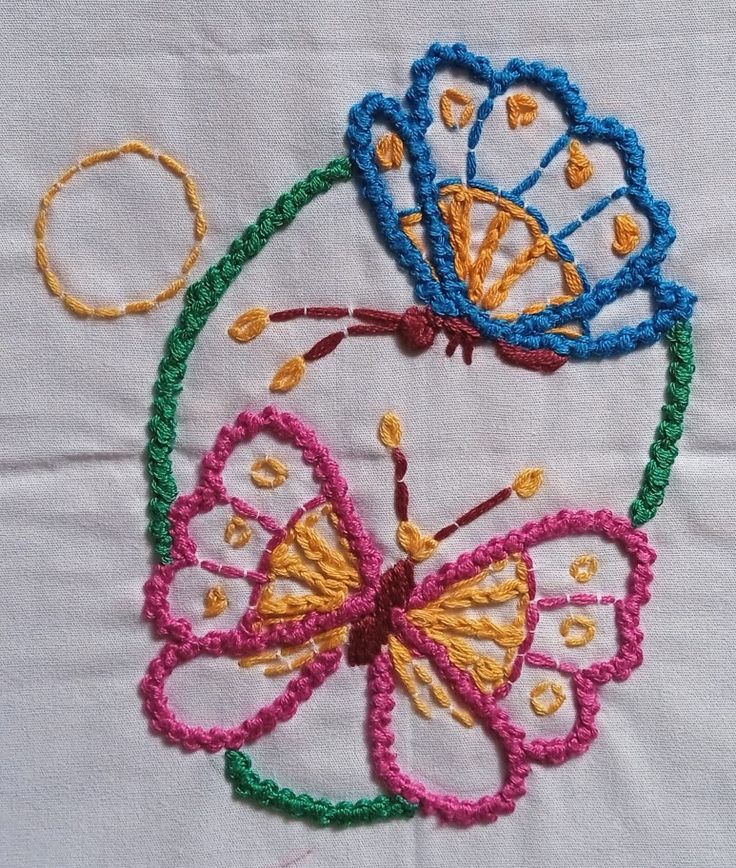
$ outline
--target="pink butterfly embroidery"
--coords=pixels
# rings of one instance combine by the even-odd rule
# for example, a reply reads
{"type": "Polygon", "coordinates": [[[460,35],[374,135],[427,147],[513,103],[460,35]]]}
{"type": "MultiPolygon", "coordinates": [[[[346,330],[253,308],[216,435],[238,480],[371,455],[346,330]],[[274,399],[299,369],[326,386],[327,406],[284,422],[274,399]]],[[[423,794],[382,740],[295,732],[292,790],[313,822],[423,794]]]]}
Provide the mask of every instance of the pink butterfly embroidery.
{"type": "MultiPolygon", "coordinates": [[[[168,641],[150,664],[140,687],[153,728],[186,749],[224,750],[249,745],[290,718],[341,665],[365,667],[369,699],[367,732],[374,771],[388,789],[447,821],[467,825],[512,812],[517,799],[524,794],[531,761],[559,763],[586,750],[595,737],[600,685],[625,679],[642,661],[639,609],[647,600],[655,553],[642,532],[609,511],[564,510],[485,543],[417,582],[415,568],[446,537],[511,494],[508,488],[429,538],[404,520],[402,545],[413,553],[385,569],[381,553],[365,529],[337,463],[312,430],[294,416],[269,407],[259,413],[243,412],[233,426],[225,426],[202,463],[200,481],[192,493],[178,497],[170,513],[173,540],[172,563],[158,565],[145,587],[145,614],[168,641]],[[399,762],[392,722],[397,690],[403,690],[419,713],[430,717],[432,704],[452,714],[461,726],[480,726],[506,760],[501,781],[480,799],[438,792],[409,775],[399,762]],[[289,680],[275,698],[231,726],[202,726],[187,721],[168,698],[168,679],[176,669],[196,658],[219,658],[289,680]],[[229,479],[245,449],[275,440],[299,451],[317,487],[283,523],[232,491],[238,486],[229,479]],[[177,614],[175,586],[194,571],[248,591],[238,623],[228,629],[207,630],[204,619],[177,614]],[[219,510],[227,515],[228,554],[219,560],[200,559],[192,531],[194,524],[219,510]],[[562,581],[546,566],[543,543],[573,545],[583,537],[595,540],[604,557],[602,570],[595,555],[578,556],[562,581]],[[537,736],[519,724],[520,714],[541,725],[565,703],[571,714],[566,732],[551,734],[542,725],[537,736]],[[242,547],[256,531],[267,539],[253,570],[237,565],[242,547]],[[613,593],[601,593],[600,582],[607,575],[617,580],[613,593]],[[600,642],[609,643],[606,659],[597,659],[600,642]],[[597,631],[594,615],[606,621],[606,631],[597,631]]],[[[397,513],[403,519],[407,511],[406,460],[395,448],[397,513]]],[[[286,481],[279,462],[266,458],[256,484],[269,491],[286,481]]],[[[205,616],[219,613],[230,597],[219,587],[205,616]]]]}

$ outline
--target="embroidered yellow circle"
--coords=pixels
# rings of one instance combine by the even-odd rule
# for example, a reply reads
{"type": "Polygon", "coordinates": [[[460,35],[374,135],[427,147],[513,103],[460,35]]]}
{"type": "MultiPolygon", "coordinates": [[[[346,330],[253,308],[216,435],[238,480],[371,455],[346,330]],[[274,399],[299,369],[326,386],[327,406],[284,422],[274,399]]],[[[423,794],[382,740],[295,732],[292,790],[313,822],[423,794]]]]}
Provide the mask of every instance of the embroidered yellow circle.
{"type": "Polygon", "coordinates": [[[449,88],[442,93],[439,101],[440,113],[445,126],[449,129],[463,129],[471,120],[475,110],[475,106],[472,97],[465,92],[454,88],[449,88]]]}
{"type": "Polygon", "coordinates": [[[114,319],[128,314],[148,312],[176,295],[185,285],[187,276],[195,264],[201,252],[201,243],[207,230],[207,226],[195,181],[182,164],[172,157],[164,153],[157,154],[150,146],[138,141],[128,141],[118,148],[94,152],[86,156],[59,176],[42,198],[35,226],[35,245],[36,261],[48,290],[62,301],[67,308],[77,316],[104,319],[114,319]],[[46,237],[51,206],[58,195],[71,180],[83,171],[96,165],[112,161],[127,155],[134,155],[150,160],[157,160],[163,168],[182,181],[188,207],[194,218],[194,242],[187,255],[177,277],[164,289],[152,298],[131,301],[122,306],[93,305],[66,290],[51,263],[46,237]]]}
{"type": "Polygon", "coordinates": [[[208,588],[205,594],[204,601],[204,618],[210,618],[217,617],[229,607],[229,600],[223,586],[218,585],[208,588]]]}
{"type": "Polygon", "coordinates": [[[547,716],[556,713],[562,706],[566,700],[566,694],[561,682],[541,681],[530,690],[530,703],[534,713],[540,716],[547,716]]]}
{"type": "Polygon", "coordinates": [[[573,560],[569,568],[569,573],[574,580],[580,583],[587,583],[595,576],[599,568],[599,560],[595,555],[589,554],[582,554],[573,560]]]}
{"type": "Polygon", "coordinates": [[[565,645],[572,648],[586,646],[596,635],[596,620],[582,615],[569,615],[560,624],[559,630],[565,641],[565,645]]]}
{"type": "Polygon", "coordinates": [[[251,467],[251,478],[254,484],[260,488],[272,489],[281,486],[288,478],[289,474],[287,466],[277,458],[267,456],[255,461],[251,467]]]}
{"type": "Polygon", "coordinates": [[[231,518],[225,528],[224,537],[225,542],[235,549],[239,549],[245,546],[250,540],[252,536],[252,531],[247,522],[242,516],[234,515],[231,518]]]}

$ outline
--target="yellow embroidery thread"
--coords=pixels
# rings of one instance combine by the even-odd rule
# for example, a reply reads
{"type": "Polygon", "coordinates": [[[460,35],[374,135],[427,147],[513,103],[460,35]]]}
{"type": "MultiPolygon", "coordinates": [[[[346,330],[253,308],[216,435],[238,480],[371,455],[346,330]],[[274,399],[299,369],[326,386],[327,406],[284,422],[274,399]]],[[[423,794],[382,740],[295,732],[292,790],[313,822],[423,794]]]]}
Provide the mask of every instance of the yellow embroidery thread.
{"type": "Polygon", "coordinates": [[[269,322],[269,318],[268,311],[263,308],[253,308],[240,315],[232,324],[228,330],[229,336],[237,342],[245,343],[250,341],[261,334],[265,329],[269,322]]]}
{"type": "Polygon", "coordinates": [[[538,114],[538,103],[532,95],[527,93],[516,93],[509,96],[506,101],[508,122],[511,129],[515,129],[519,126],[528,126],[535,120],[538,114]]]}
{"type": "Polygon", "coordinates": [[[542,485],[544,480],[544,473],[542,468],[526,468],[520,472],[514,480],[511,486],[514,491],[519,497],[524,499],[532,497],[538,492],[542,485]]]}
{"type": "Polygon", "coordinates": [[[582,554],[573,560],[569,568],[569,572],[572,578],[576,581],[583,584],[589,582],[598,571],[599,567],[599,560],[595,555],[589,554],[582,554]]]}
{"type": "Polygon", "coordinates": [[[566,700],[566,693],[563,687],[559,682],[541,681],[532,688],[530,692],[530,703],[534,713],[540,716],[547,716],[556,713],[562,706],[566,700]],[[544,698],[547,693],[552,693],[547,699],[544,698]]]}
{"type": "Polygon", "coordinates": [[[102,319],[114,319],[125,315],[148,312],[176,295],[185,285],[187,276],[196,262],[201,252],[201,243],[207,231],[207,225],[195,181],[183,166],[168,154],[157,154],[147,144],[136,141],[128,141],[118,148],[98,151],[83,157],[78,164],[67,169],[52,185],[42,198],[35,226],[35,246],[36,262],[49,291],[63,302],[67,309],[78,316],[102,319]],[[194,217],[194,244],[190,249],[180,270],[180,275],[153,298],[132,301],[122,306],[90,304],[65,289],[51,263],[46,238],[50,209],[57,196],[69,181],[82,171],[96,165],[115,160],[126,155],[136,155],[145,159],[156,160],[169,172],[181,180],[184,186],[187,204],[194,217]]]}
{"type": "Polygon", "coordinates": [[[229,600],[223,586],[218,585],[208,588],[205,594],[203,614],[205,618],[210,618],[217,617],[229,607],[229,600]]]}
{"type": "Polygon", "coordinates": [[[565,640],[565,645],[570,648],[581,647],[585,646],[595,638],[596,634],[596,621],[589,617],[581,615],[570,615],[563,619],[559,626],[560,633],[565,640]]]}
{"type": "Polygon", "coordinates": [[[387,133],[379,139],[376,145],[376,159],[379,166],[385,170],[398,169],[401,165],[403,160],[404,150],[404,145],[402,139],[394,133],[387,133]]]}
{"type": "Polygon", "coordinates": [[[397,448],[401,445],[403,434],[402,424],[397,415],[389,411],[384,414],[381,419],[379,425],[379,439],[383,446],[390,449],[397,448]]]}
{"type": "Polygon", "coordinates": [[[234,549],[239,549],[245,546],[250,540],[252,536],[252,531],[247,522],[242,516],[235,515],[230,518],[227,524],[224,533],[224,541],[234,549]]]}
{"type": "Polygon", "coordinates": [[[441,117],[447,129],[463,129],[471,120],[475,110],[475,106],[472,97],[465,92],[455,88],[449,88],[441,94],[439,104],[441,117]],[[460,109],[456,116],[456,109],[460,109]]]}
{"type": "Polygon", "coordinates": [[[612,249],[615,254],[619,256],[625,256],[634,251],[639,244],[641,239],[641,233],[639,225],[635,218],[629,214],[623,214],[614,216],[614,240],[612,244],[612,249]]]}
{"type": "Polygon", "coordinates": [[[275,457],[267,456],[253,462],[250,475],[253,483],[259,488],[272,489],[280,486],[288,479],[289,473],[287,465],[275,457]]]}
{"type": "Polygon", "coordinates": [[[576,140],[572,140],[569,145],[568,152],[568,160],[565,169],[566,178],[569,185],[572,189],[576,189],[580,187],[590,180],[594,173],[594,168],[593,164],[584,151],[580,142],[576,140]]]}
{"type": "Polygon", "coordinates": [[[306,361],[300,356],[288,360],[281,366],[274,376],[270,386],[271,392],[288,392],[297,385],[302,379],[306,370],[306,361]]]}

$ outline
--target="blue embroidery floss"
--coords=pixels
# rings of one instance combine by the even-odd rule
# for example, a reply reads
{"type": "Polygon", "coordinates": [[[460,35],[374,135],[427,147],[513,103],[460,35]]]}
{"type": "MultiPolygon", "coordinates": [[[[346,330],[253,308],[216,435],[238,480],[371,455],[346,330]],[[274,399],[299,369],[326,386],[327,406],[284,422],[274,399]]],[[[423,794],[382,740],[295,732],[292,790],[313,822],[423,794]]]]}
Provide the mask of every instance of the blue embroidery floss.
{"type": "Polygon", "coordinates": [[[527,350],[552,352],[561,356],[580,359],[613,356],[656,342],[675,324],[690,319],[696,297],[679,284],[663,279],[660,268],[675,237],[667,202],[655,199],[648,186],[643,151],[635,132],[610,117],[598,118],[588,114],[585,100],[563,70],[514,58],[502,70],[494,70],[488,59],[471,53],[464,45],[435,45],[411,67],[413,81],[405,96],[405,108],[395,99],[371,92],[351,110],[347,138],[363,194],[373,210],[381,233],[391,253],[414,282],[416,298],[439,317],[461,317],[484,339],[527,350]],[[514,206],[536,221],[538,231],[545,234],[545,255],[573,268],[576,291],[560,301],[535,306],[535,310],[505,317],[495,316],[470,295],[466,277],[458,272],[452,229],[441,200],[454,185],[473,197],[491,193],[507,208],[514,206]],[[483,128],[499,97],[522,84],[550,96],[561,109],[567,127],[532,171],[509,191],[502,190],[487,179],[479,178],[475,149],[483,137],[483,128]],[[575,143],[604,143],[620,155],[626,184],[587,208],[582,215],[549,236],[545,216],[525,200],[550,165],[575,143]],[[439,70],[459,71],[487,91],[467,128],[467,181],[437,178],[438,172],[426,134],[436,121],[430,102],[430,87],[439,70]],[[649,240],[623,263],[614,275],[591,284],[567,243],[579,228],[623,196],[649,224],[649,240]],[[417,207],[398,210],[375,158],[374,127],[377,122],[386,123],[403,143],[417,207]],[[637,289],[650,292],[654,312],[650,318],[612,332],[590,335],[590,322],[605,307],[637,289]],[[425,232],[426,256],[412,240],[402,222],[412,210],[425,232]]]}

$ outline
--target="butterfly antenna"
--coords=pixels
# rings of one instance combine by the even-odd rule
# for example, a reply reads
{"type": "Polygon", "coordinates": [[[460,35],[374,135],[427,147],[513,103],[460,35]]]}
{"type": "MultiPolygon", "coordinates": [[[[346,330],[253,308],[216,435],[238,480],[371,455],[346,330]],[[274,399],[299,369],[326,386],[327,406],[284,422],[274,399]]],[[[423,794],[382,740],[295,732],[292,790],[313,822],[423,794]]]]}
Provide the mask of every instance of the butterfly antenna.
{"type": "Polygon", "coordinates": [[[284,322],[298,318],[317,319],[339,319],[350,318],[359,320],[359,324],[349,326],[341,331],[334,332],[321,339],[304,354],[288,360],[277,371],[270,386],[272,392],[286,392],[294,388],[303,378],[307,364],[322,359],[334,351],[345,337],[394,334],[400,327],[401,315],[389,312],[364,308],[330,307],[303,307],[269,313],[265,308],[253,308],[240,315],[229,328],[228,333],[236,342],[248,343],[261,334],[270,322],[284,322]]]}
{"type": "Polygon", "coordinates": [[[499,491],[491,497],[472,508],[438,531],[433,538],[438,543],[448,538],[460,528],[469,524],[510,498],[514,493],[521,498],[528,498],[537,493],[543,483],[544,474],[542,468],[526,468],[519,473],[511,485],[499,491]]]}

